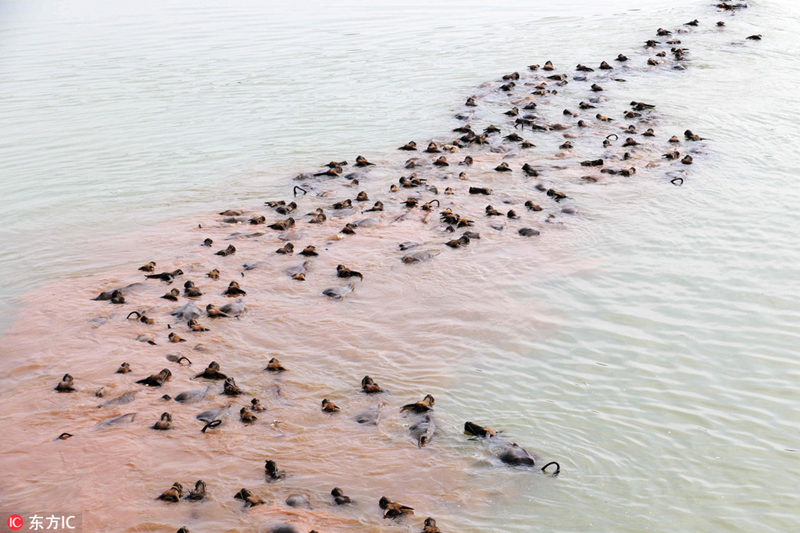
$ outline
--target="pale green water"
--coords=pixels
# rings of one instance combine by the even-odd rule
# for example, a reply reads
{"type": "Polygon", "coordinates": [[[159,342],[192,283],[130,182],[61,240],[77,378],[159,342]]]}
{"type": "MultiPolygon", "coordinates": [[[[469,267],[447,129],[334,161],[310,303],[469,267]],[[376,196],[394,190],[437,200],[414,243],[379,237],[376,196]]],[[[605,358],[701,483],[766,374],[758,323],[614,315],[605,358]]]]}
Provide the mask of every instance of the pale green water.
{"type": "Polygon", "coordinates": [[[711,151],[681,188],[650,182],[596,188],[581,198],[583,217],[568,228],[577,238],[549,270],[546,286],[527,279],[488,281],[474,295],[488,302],[498,293],[536,309],[534,317],[496,309],[497,320],[477,324],[475,337],[464,340],[459,390],[446,391],[458,410],[506,431],[519,441],[562,461],[566,473],[555,483],[535,483],[521,474],[516,493],[498,494],[493,516],[467,516],[468,530],[541,531],[794,531],[800,523],[798,432],[800,317],[797,230],[799,151],[795,142],[799,8],[792,2],[760,2],[732,18],[713,12],[709,2],[639,3],[573,1],[552,9],[510,2],[491,9],[466,3],[406,4],[402,7],[322,6],[311,3],[263,8],[243,3],[228,6],[86,3],[68,8],[44,3],[0,3],[0,155],[3,299],[8,321],[14,296],[46,282],[105,270],[130,262],[131,256],[104,253],[105,242],[138,225],[258,200],[286,190],[289,177],[312,164],[335,158],[384,153],[411,138],[431,137],[452,127],[451,116],[475,85],[533,62],[596,63],[635,48],[660,26],[671,27],[696,17],[707,26],[722,18],[728,29],[692,47],[689,72],[668,74],[656,85],[632,78],[624,89],[637,99],[653,101],[677,134],[687,127],[712,138],[711,151]],[[730,43],[752,33],[765,34],[762,42],[732,47],[730,43]],[[568,274],[553,277],[561,265],[568,274]]]}

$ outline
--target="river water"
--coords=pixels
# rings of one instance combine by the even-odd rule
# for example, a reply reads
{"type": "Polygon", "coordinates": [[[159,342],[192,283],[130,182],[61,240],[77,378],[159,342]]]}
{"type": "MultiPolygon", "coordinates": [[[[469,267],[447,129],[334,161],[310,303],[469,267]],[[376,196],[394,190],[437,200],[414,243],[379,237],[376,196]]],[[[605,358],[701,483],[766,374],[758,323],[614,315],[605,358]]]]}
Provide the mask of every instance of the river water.
{"type": "MultiPolygon", "coordinates": [[[[799,150],[795,141],[799,7],[790,1],[759,1],[733,15],[716,11],[710,1],[570,1],[547,7],[512,1],[488,9],[479,2],[226,3],[176,2],[0,2],[0,183],[1,301],[4,426],[0,512],[80,511],[87,531],[173,531],[185,523],[193,531],[251,531],[280,518],[323,531],[417,531],[424,516],[436,516],[443,531],[793,531],[800,522],[798,431],[800,316],[796,209],[799,150]],[[241,279],[251,309],[239,325],[212,326],[205,352],[180,349],[196,362],[191,371],[166,362],[167,343],[144,350],[118,312],[89,299],[104,289],[138,280],[132,268],[153,259],[166,268],[203,263],[198,222],[225,242],[214,213],[230,207],[256,209],[264,200],[287,197],[294,175],[332,159],[394,161],[400,144],[440,137],[460,123],[452,117],[481,83],[550,59],[558,66],[610,62],[620,51],[638,59],[658,26],[673,29],[696,17],[702,24],[683,40],[690,49],[685,72],[631,73],[609,98],[657,103],[659,136],[666,137],[690,128],[708,139],[678,188],[660,174],[563,187],[580,209],[531,247],[505,236],[409,269],[379,247],[407,239],[402,230],[388,227],[348,251],[321,258],[305,285],[259,270],[241,279]],[[188,409],[167,437],[147,429],[163,409],[158,396],[191,388],[188,379],[213,358],[268,405],[259,425],[244,429],[235,416],[214,434],[201,434],[188,409]],[[563,470],[557,479],[499,465],[460,431],[466,419],[489,425],[546,460],[559,460],[563,470]],[[412,446],[396,406],[434,394],[440,434],[426,449],[412,446]],[[129,360],[138,379],[167,365],[175,376],[167,390],[139,392],[133,404],[97,410],[97,404],[135,387],[113,369],[129,360]],[[344,302],[319,301],[318,290],[336,283],[311,278],[339,262],[357,262],[366,279],[344,302]],[[369,372],[388,390],[378,429],[354,425],[350,414],[374,404],[357,393],[360,378],[369,372]],[[170,506],[153,499],[172,484],[201,478],[209,484],[209,502],[170,506]],[[417,508],[417,518],[394,525],[381,519],[376,502],[381,493],[417,508]],[[271,455],[290,473],[283,486],[264,485],[262,463],[271,455]],[[274,353],[290,368],[285,377],[247,374],[274,353]],[[270,502],[244,513],[232,495],[244,485],[270,502]],[[309,493],[314,510],[288,512],[281,500],[291,491],[309,493]],[[330,506],[325,494],[338,484],[358,502],[345,511],[330,506]],[[65,371],[74,374],[80,393],[60,396],[50,390],[65,371]],[[328,394],[345,410],[338,419],[324,418],[316,406],[328,394]],[[99,420],[137,411],[133,425],[97,428],[99,420]],[[110,392],[102,401],[90,394],[101,384],[110,392]],[[77,436],[52,442],[64,430],[77,436]],[[108,317],[101,328],[87,318],[108,317]],[[758,32],[763,41],[743,41],[758,32]]],[[[236,241],[240,252],[227,266],[264,258],[236,241]]],[[[152,284],[146,295],[155,298],[167,289],[152,284]]]]}

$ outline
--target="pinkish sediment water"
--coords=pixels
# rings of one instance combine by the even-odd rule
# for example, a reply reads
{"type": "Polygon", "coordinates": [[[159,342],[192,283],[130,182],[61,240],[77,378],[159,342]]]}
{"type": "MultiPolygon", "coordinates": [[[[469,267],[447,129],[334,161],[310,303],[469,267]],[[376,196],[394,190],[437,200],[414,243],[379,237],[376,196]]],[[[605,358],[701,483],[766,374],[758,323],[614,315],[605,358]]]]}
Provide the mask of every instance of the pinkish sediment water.
{"type": "MultiPolygon", "coordinates": [[[[691,68],[724,37],[731,53],[742,51],[743,36],[723,36],[713,23],[718,12],[697,10],[704,22],[698,29],[676,22],[655,48],[632,44],[611,70],[573,71],[579,57],[550,71],[519,65],[518,74],[475,87],[476,107],[458,106],[456,125],[473,129],[415,138],[419,149],[369,156],[372,166],[355,167],[355,154],[338,154],[349,162],[331,176],[312,176],[328,169],[318,166],[290,180],[268,168],[246,185],[252,190],[284,180],[284,194],[266,199],[298,204],[289,214],[220,190],[220,211],[175,218],[111,240],[93,252],[100,262],[126,264],[126,268],[49,283],[27,294],[2,342],[0,512],[46,510],[80,513],[84,531],[174,531],[184,524],[192,531],[264,531],[285,522],[303,531],[419,531],[426,516],[435,517],[442,531],[621,530],[663,529],[666,523],[689,529],[735,529],[759,508],[778,525],[791,519],[774,501],[792,501],[789,476],[774,475],[771,497],[761,495],[759,476],[773,456],[795,453],[782,439],[786,420],[776,415],[783,400],[763,399],[772,408],[743,407],[739,417],[759,434],[742,433],[727,411],[741,383],[712,366],[686,338],[705,338],[692,319],[659,302],[698,297],[679,283],[704,271],[681,259],[690,256],[680,242],[660,243],[657,263],[635,262],[651,243],[644,235],[642,217],[693,228],[693,219],[679,205],[704,203],[701,194],[675,206],[675,194],[718,158],[714,141],[687,139],[685,128],[708,134],[692,122],[678,123],[661,109],[671,86],[699,74],[691,68]],[[495,441],[515,441],[536,456],[537,468],[505,466],[497,457],[498,444],[463,434],[467,419],[502,431],[495,441]],[[433,438],[421,448],[411,431],[420,418],[399,410],[429,393],[435,397],[433,438]],[[187,491],[201,478],[208,486],[204,501],[169,503],[155,499],[178,480],[187,491]],[[224,395],[222,382],[196,377],[212,360],[243,389],[240,396],[224,395]],[[414,515],[397,521],[384,519],[377,500],[383,495],[416,509],[414,515]],[[738,465],[709,480],[709,454],[733,443],[737,452],[719,461],[738,465]],[[194,331],[172,311],[193,303],[207,331],[194,331]],[[136,267],[155,260],[155,272],[183,270],[171,283],[146,278],[136,267]],[[251,425],[241,422],[238,411],[257,397],[266,408],[251,425]],[[240,316],[212,318],[205,308],[242,302],[240,316]],[[244,486],[266,502],[248,509],[234,496],[244,486]],[[135,382],[168,368],[172,377],[158,388],[135,382]],[[263,469],[268,458],[286,472],[285,479],[268,483],[263,469]],[[221,424],[204,432],[197,414],[216,409],[221,424]],[[356,503],[336,507],[329,491],[340,486],[356,503]],[[100,292],[123,288],[124,304],[94,299],[100,292]],[[359,384],[368,374],[385,392],[365,395],[359,384]],[[74,393],[53,390],[65,372],[74,376],[74,393]],[[172,415],[172,430],[158,432],[151,427],[165,411],[172,415]],[[289,507],[284,501],[293,494],[307,495],[311,508],[289,507]],[[538,467],[555,459],[563,470],[559,477],[546,476],[538,467]],[[363,273],[363,279],[337,277],[337,264],[363,273]],[[619,257],[629,258],[640,279],[621,271],[619,257]],[[186,298],[182,284],[192,280],[203,295],[186,298]],[[233,280],[247,293],[233,298],[223,294],[233,280]],[[276,374],[264,368],[276,356],[288,370],[276,374]],[[290,216],[296,223],[285,231],[267,227],[290,216]],[[323,397],[339,405],[339,413],[321,412],[323,397]],[[307,213],[322,208],[327,218],[317,225],[307,213]],[[340,300],[322,295],[327,288],[345,289],[340,300]],[[160,297],[174,287],[181,292],[176,303],[160,297]],[[190,390],[197,398],[181,403],[173,398],[190,390]],[[473,187],[491,189],[490,195],[470,193],[473,187]],[[659,274],[658,282],[643,278],[648,270],[659,274]],[[310,244],[319,256],[299,255],[310,244]],[[290,242],[293,254],[275,253],[290,242]],[[132,372],[114,373],[123,361],[132,372]],[[216,255],[231,244],[236,254],[216,255]],[[432,140],[439,152],[423,152],[432,140]],[[681,60],[675,47],[690,49],[681,60]],[[378,200],[383,211],[367,211],[378,200]],[[599,158],[599,167],[580,164],[599,158]],[[169,342],[171,332],[185,341],[169,342]]],[[[783,358],[767,354],[752,370],[753,376],[783,358]]],[[[743,375],[750,391],[764,388],[743,375]]],[[[728,337],[751,332],[731,326],[728,337]]],[[[740,299],[757,306],[757,295],[740,299]]]]}

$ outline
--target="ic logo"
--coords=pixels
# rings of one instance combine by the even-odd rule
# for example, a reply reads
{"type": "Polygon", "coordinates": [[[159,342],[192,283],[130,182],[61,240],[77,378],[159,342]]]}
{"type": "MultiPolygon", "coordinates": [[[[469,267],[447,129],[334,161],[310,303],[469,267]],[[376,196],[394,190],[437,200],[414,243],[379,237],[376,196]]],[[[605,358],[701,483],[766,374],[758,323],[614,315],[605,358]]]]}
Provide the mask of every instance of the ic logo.
{"type": "Polygon", "coordinates": [[[14,531],[19,530],[23,527],[23,520],[21,516],[14,514],[8,517],[7,521],[7,525],[9,529],[14,531]]]}

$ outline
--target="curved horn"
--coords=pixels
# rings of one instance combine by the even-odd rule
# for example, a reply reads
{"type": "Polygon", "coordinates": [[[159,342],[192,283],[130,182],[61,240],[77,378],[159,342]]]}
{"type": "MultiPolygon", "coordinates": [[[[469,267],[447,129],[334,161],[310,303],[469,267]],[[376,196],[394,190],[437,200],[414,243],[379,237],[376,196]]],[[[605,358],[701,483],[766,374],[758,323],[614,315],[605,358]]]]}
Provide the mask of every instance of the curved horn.
{"type": "Polygon", "coordinates": [[[550,476],[555,477],[559,475],[560,471],[560,467],[559,463],[555,461],[551,461],[542,467],[541,470],[543,473],[547,473],[546,470],[550,465],[555,465],[556,467],[555,471],[550,476]]]}
{"type": "Polygon", "coordinates": [[[670,184],[671,183],[676,186],[682,186],[684,182],[684,180],[683,178],[678,176],[670,180],[670,184]],[[679,183],[675,183],[678,181],[679,179],[679,183]]]}
{"type": "Polygon", "coordinates": [[[205,425],[201,431],[204,433],[208,429],[217,427],[222,424],[222,420],[217,419],[210,422],[209,422],[205,425]]]}
{"type": "Polygon", "coordinates": [[[141,318],[142,314],[140,312],[136,311],[132,311],[127,315],[126,319],[131,319],[129,318],[133,315],[135,315],[134,318],[136,319],[141,318]]]}
{"type": "Polygon", "coordinates": [[[307,194],[307,190],[301,187],[296,185],[293,189],[293,194],[296,198],[297,194],[297,191],[298,189],[303,192],[303,196],[307,194]]]}
{"type": "Polygon", "coordinates": [[[606,136],[605,139],[609,139],[612,136],[616,138],[613,140],[618,140],[619,138],[617,134],[616,134],[613,133],[606,136]]]}

